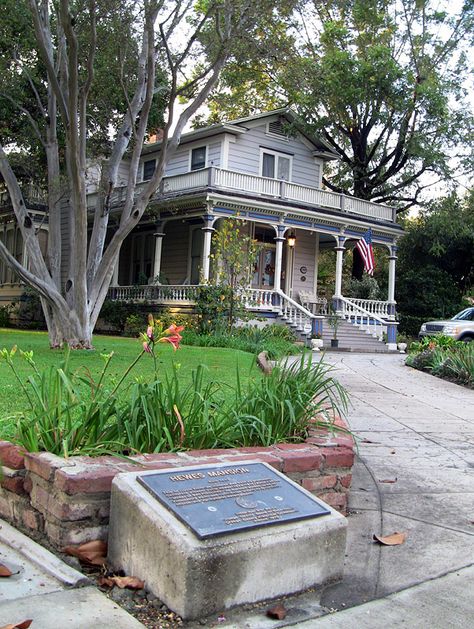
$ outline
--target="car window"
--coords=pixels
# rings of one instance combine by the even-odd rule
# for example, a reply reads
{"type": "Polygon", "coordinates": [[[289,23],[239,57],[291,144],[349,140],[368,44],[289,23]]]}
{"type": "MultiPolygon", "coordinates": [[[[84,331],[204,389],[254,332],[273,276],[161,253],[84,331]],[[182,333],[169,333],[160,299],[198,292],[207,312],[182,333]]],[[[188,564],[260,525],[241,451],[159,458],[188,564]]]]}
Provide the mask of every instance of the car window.
{"type": "Polygon", "coordinates": [[[467,308],[454,316],[452,320],[474,320],[474,308],[467,308]]]}

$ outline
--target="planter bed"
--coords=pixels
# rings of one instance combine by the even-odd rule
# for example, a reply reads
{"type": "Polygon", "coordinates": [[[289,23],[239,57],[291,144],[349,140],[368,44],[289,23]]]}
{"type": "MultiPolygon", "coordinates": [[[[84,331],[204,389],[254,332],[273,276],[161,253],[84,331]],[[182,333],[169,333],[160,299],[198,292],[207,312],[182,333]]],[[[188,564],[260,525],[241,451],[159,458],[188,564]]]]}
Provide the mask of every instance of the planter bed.
{"type": "MultiPolygon", "coordinates": [[[[127,471],[152,470],[159,470],[185,466],[218,463],[234,463],[253,460],[268,463],[341,512],[346,515],[348,493],[352,478],[352,467],[354,459],[354,442],[350,434],[313,430],[305,443],[294,444],[284,443],[266,447],[248,447],[231,449],[186,451],[182,452],[133,456],[135,463],[112,456],[89,457],[79,456],[66,459],[47,453],[26,453],[19,447],[7,441],[0,442],[0,460],[3,466],[3,475],[0,492],[0,516],[15,524],[45,536],[54,547],[60,548],[68,544],[76,544],[95,539],[107,539],[111,484],[115,475],[127,471]]],[[[342,419],[337,424],[344,427],[342,419]]]]}

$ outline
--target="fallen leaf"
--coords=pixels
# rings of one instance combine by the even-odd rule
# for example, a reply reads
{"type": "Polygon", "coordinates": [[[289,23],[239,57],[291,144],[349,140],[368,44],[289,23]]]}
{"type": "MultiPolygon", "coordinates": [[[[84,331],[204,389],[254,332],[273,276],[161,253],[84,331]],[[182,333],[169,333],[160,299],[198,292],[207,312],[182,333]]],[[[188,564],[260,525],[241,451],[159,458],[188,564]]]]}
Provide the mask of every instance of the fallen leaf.
{"type": "Polygon", "coordinates": [[[111,577],[99,576],[97,579],[97,583],[99,587],[107,587],[111,588],[114,587],[115,583],[113,579],[111,577]]]}
{"type": "Polygon", "coordinates": [[[396,454],[396,452],[397,451],[393,450],[389,453],[392,454],[396,454]]]}
{"type": "Polygon", "coordinates": [[[397,477],[393,478],[395,479],[379,479],[380,484],[381,483],[385,483],[392,484],[397,482],[397,477]]]}
{"type": "Polygon", "coordinates": [[[1,564],[0,565],[0,577],[8,577],[12,576],[12,573],[5,565],[1,564]]]}
{"type": "Polygon", "coordinates": [[[101,566],[106,564],[107,560],[106,556],[107,554],[107,543],[101,540],[96,540],[76,546],[68,546],[63,549],[63,553],[77,557],[82,562],[92,565],[101,566]]]}
{"type": "Polygon", "coordinates": [[[144,588],[144,581],[136,577],[130,576],[126,576],[122,577],[118,576],[108,577],[117,586],[122,589],[126,588],[139,590],[144,588]]]}
{"type": "Polygon", "coordinates": [[[267,616],[273,619],[282,620],[286,617],[287,613],[287,611],[283,605],[282,604],[278,604],[273,607],[267,610],[266,613],[267,616]]]}
{"type": "Polygon", "coordinates": [[[393,534],[385,536],[379,536],[375,534],[373,535],[373,539],[383,545],[393,546],[396,545],[400,545],[404,543],[407,537],[407,533],[395,532],[393,534]]]}
{"type": "Polygon", "coordinates": [[[27,629],[29,628],[33,621],[32,619],[28,619],[19,623],[13,624],[9,624],[2,627],[0,627],[0,629],[27,629]]]}
{"type": "Polygon", "coordinates": [[[368,439],[365,439],[361,440],[361,443],[374,444],[380,444],[380,442],[373,441],[368,439]]]}

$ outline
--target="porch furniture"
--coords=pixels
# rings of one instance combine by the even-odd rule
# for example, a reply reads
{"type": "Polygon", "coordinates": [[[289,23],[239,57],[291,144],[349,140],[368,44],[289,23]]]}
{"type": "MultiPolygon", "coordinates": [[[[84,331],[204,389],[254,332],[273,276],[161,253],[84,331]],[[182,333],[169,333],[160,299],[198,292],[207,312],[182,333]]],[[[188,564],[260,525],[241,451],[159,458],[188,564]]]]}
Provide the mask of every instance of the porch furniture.
{"type": "Polygon", "coordinates": [[[299,298],[301,305],[308,309],[308,310],[314,314],[325,315],[328,311],[328,303],[326,298],[322,297],[318,297],[312,293],[305,291],[299,291],[299,298]]]}

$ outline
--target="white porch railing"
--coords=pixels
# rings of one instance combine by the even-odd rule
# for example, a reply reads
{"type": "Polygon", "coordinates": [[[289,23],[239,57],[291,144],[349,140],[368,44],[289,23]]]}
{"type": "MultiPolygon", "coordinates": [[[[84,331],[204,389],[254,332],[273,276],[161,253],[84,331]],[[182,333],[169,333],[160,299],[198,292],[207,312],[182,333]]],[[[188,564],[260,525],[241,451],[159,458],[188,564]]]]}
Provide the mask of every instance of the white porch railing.
{"type": "MultiPolygon", "coordinates": [[[[260,195],[264,197],[276,198],[339,211],[343,213],[352,213],[374,219],[395,222],[395,210],[391,207],[321,189],[240,172],[211,167],[196,171],[165,177],[154,199],[159,199],[168,195],[211,187],[216,189],[233,190],[243,194],[260,195]]],[[[112,206],[118,206],[124,202],[126,195],[126,185],[114,189],[110,202],[112,206]]],[[[97,194],[94,190],[88,196],[88,206],[93,208],[97,199],[97,194]]],[[[146,182],[137,183],[136,195],[140,194],[146,182]]]]}
{"type": "Polygon", "coordinates": [[[299,330],[307,334],[312,334],[314,322],[318,319],[322,319],[324,317],[319,317],[313,314],[282,291],[280,290],[275,291],[275,292],[279,300],[279,308],[280,316],[291,325],[295,326],[299,330]]]}
{"type": "Polygon", "coordinates": [[[275,291],[272,289],[264,289],[248,288],[243,291],[243,301],[246,308],[251,309],[259,309],[268,311],[269,310],[275,309],[274,298],[275,291]]]}
{"type": "Polygon", "coordinates": [[[155,301],[164,304],[168,303],[193,304],[197,297],[199,285],[144,285],[140,286],[118,286],[109,288],[108,295],[109,298],[116,301],[155,301]]]}
{"type": "Polygon", "coordinates": [[[340,310],[342,317],[366,332],[367,334],[371,334],[374,338],[383,339],[383,335],[386,330],[386,323],[382,317],[364,308],[356,303],[356,301],[365,301],[363,300],[354,300],[342,297],[337,298],[341,305],[340,310]]]}
{"type": "Polygon", "coordinates": [[[351,303],[363,309],[371,314],[375,315],[383,319],[391,319],[395,317],[389,314],[389,302],[385,301],[372,300],[366,299],[351,298],[347,298],[351,303]]]}

